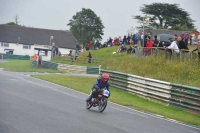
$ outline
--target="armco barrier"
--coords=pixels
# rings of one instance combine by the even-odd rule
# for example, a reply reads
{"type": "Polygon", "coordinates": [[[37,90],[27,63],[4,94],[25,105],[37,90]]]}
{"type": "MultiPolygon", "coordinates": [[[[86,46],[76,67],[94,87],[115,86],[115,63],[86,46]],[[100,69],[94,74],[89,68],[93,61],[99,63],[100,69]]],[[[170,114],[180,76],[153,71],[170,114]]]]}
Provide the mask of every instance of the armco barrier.
{"type": "Polygon", "coordinates": [[[46,61],[42,61],[42,65],[44,68],[48,68],[57,70],[58,68],[58,64],[53,62],[46,61]]]}
{"type": "Polygon", "coordinates": [[[37,61],[35,61],[31,60],[31,67],[37,67],[37,61]]]}
{"type": "Polygon", "coordinates": [[[170,104],[180,108],[185,109],[190,112],[195,113],[200,113],[200,88],[199,88],[188,86],[176,84],[172,84],[171,95],[170,104]]]}
{"type": "Polygon", "coordinates": [[[30,56],[26,55],[25,56],[21,55],[17,55],[7,54],[1,54],[3,55],[3,59],[11,59],[24,60],[30,60],[30,56]]]}
{"type": "Polygon", "coordinates": [[[86,73],[89,74],[99,74],[99,68],[87,67],[86,73]]]}
{"type": "Polygon", "coordinates": [[[157,80],[146,78],[134,75],[128,74],[112,71],[105,70],[101,70],[101,72],[105,73],[104,72],[109,74],[111,78],[110,81],[111,86],[115,87],[116,88],[124,90],[128,92],[148,98],[156,100],[163,103],[169,103],[170,96],[170,92],[171,86],[169,82],[165,82],[157,80]]]}

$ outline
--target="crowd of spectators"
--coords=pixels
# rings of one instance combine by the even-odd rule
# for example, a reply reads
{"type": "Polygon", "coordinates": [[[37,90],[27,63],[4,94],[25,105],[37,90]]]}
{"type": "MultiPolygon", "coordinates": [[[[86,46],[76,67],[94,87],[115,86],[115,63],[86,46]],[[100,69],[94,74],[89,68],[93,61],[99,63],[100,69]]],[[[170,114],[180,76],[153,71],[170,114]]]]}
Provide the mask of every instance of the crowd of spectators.
{"type": "MultiPolygon", "coordinates": [[[[180,52],[180,50],[189,51],[188,47],[189,45],[193,46],[195,45],[195,41],[198,42],[200,42],[200,32],[199,35],[197,37],[192,33],[188,33],[184,34],[183,32],[179,35],[175,34],[173,38],[169,38],[169,41],[161,41],[163,40],[159,37],[156,36],[155,35],[153,40],[150,34],[150,33],[143,34],[143,32],[139,32],[134,34],[128,35],[124,35],[123,37],[119,36],[120,37],[114,37],[114,39],[110,37],[108,38],[106,42],[102,43],[101,43],[99,39],[94,38],[86,45],[85,46],[81,45],[77,42],[76,46],[76,50],[70,50],[69,56],[75,56],[75,60],[80,56],[80,52],[91,50],[97,50],[101,48],[103,48],[115,46],[120,46],[118,50],[116,51],[119,53],[127,52],[127,54],[130,54],[135,53],[135,48],[139,47],[138,46],[138,44],[140,44],[144,51],[144,56],[148,56],[151,55],[152,49],[154,47],[158,48],[162,50],[166,50],[166,52],[172,53],[172,48],[178,55],[180,52]]],[[[199,47],[193,50],[198,50],[200,53],[200,47],[199,47]]],[[[200,59],[200,54],[199,57],[200,59]]]]}

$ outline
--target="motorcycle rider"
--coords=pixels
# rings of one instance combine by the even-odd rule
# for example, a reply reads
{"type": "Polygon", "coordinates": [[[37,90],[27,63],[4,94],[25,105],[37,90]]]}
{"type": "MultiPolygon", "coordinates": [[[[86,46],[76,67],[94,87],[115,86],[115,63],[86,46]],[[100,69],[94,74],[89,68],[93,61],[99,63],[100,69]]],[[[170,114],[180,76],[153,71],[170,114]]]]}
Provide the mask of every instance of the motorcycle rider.
{"type": "Polygon", "coordinates": [[[94,84],[92,88],[92,92],[89,97],[89,98],[86,99],[86,102],[89,102],[92,98],[96,98],[98,95],[98,91],[99,91],[104,88],[105,88],[109,91],[110,91],[109,86],[110,86],[108,82],[108,81],[110,78],[110,77],[107,73],[103,73],[100,79],[97,79],[97,80],[94,84]]]}

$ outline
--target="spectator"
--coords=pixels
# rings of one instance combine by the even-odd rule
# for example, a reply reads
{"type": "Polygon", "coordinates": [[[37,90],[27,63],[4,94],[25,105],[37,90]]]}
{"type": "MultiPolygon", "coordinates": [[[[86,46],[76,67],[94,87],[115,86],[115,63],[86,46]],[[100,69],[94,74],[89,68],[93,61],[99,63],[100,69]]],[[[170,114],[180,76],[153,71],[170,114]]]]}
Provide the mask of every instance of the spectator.
{"type": "Polygon", "coordinates": [[[126,47],[122,45],[118,50],[117,52],[121,53],[120,54],[128,50],[127,49],[126,47]]]}
{"type": "Polygon", "coordinates": [[[130,43],[130,36],[128,34],[127,41],[128,46],[130,43]]]}
{"type": "Polygon", "coordinates": [[[182,39],[183,41],[185,39],[185,35],[183,31],[180,35],[180,36],[182,39]]]}
{"type": "Polygon", "coordinates": [[[118,39],[118,44],[122,45],[123,40],[122,39],[120,35],[118,39]]]}
{"type": "Polygon", "coordinates": [[[153,40],[152,42],[150,35],[149,37],[148,35],[147,40],[145,51],[145,56],[148,55],[152,54],[151,53],[151,52],[153,45],[153,40]]]}
{"type": "Polygon", "coordinates": [[[73,62],[74,62],[75,50],[72,49],[71,52],[70,60],[73,62]]]}
{"type": "Polygon", "coordinates": [[[76,55],[75,60],[80,56],[81,46],[77,41],[76,46],[76,55]]]}
{"type": "Polygon", "coordinates": [[[89,49],[91,49],[93,44],[93,41],[89,41],[91,42],[88,44],[89,49]]]}
{"type": "Polygon", "coordinates": [[[92,56],[90,52],[89,53],[87,57],[88,57],[88,63],[91,63],[92,56]]]}
{"type": "Polygon", "coordinates": [[[109,36],[108,42],[108,46],[112,47],[112,40],[114,40],[110,37],[109,36]]]}
{"type": "Polygon", "coordinates": [[[143,43],[144,35],[142,31],[141,38],[141,45],[143,48],[143,43]]]}
{"type": "Polygon", "coordinates": [[[135,34],[134,40],[134,44],[136,44],[137,46],[139,38],[138,32],[137,34],[135,34]]]}
{"type": "MultiPolygon", "coordinates": [[[[174,50],[177,55],[179,55],[179,49],[177,45],[176,40],[174,40],[171,38],[169,38],[170,44],[168,47],[165,47],[167,51],[169,49],[174,50]]],[[[169,52],[172,54],[172,51],[169,52]]]]}
{"type": "Polygon", "coordinates": [[[158,43],[157,36],[154,37],[153,46],[156,47],[157,47],[158,43]]]}
{"type": "Polygon", "coordinates": [[[146,47],[147,40],[148,34],[145,34],[144,39],[144,46],[142,47],[146,47]]]}
{"type": "Polygon", "coordinates": [[[125,34],[123,40],[123,46],[125,47],[127,43],[127,39],[125,34]]]}
{"type": "Polygon", "coordinates": [[[188,33],[186,33],[185,38],[185,43],[187,47],[188,45],[189,37],[188,33]]]}
{"type": "Polygon", "coordinates": [[[116,36],[113,41],[113,45],[117,45],[118,44],[116,36]]]}
{"type": "Polygon", "coordinates": [[[194,51],[198,50],[198,57],[200,61],[200,41],[198,41],[198,43],[197,48],[192,51],[194,51]]]}
{"type": "Polygon", "coordinates": [[[174,36],[174,40],[176,41],[178,39],[178,35],[176,33],[174,36]]]}
{"type": "Polygon", "coordinates": [[[130,52],[130,54],[134,52],[135,52],[135,50],[134,46],[130,46],[128,50],[127,48],[127,54],[129,54],[130,52]]]}
{"type": "Polygon", "coordinates": [[[178,48],[181,50],[189,50],[187,46],[183,40],[183,38],[182,37],[178,37],[178,48]]]}
{"type": "Polygon", "coordinates": [[[191,45],[194,46],[195,40],[195,34],[191,33],[191,45]]]}
{"type": "Polygon", "coordinates": [[[97,39],[93,38],[93,47],[95,50],[96,47],[97,39]]]}
{"type": "Polygon", "coordinates": [[[160,41],[160,37],[157,37],[157,43],[156,47],[160,47],[161,48],[162,47],[163,49],[164,44],[165,43],[160,41]]]}
{"type": "Polygon", "coordinates": [[[197,41],[200,41],[200,31],[199,34],[197,37],[197,41]]]}

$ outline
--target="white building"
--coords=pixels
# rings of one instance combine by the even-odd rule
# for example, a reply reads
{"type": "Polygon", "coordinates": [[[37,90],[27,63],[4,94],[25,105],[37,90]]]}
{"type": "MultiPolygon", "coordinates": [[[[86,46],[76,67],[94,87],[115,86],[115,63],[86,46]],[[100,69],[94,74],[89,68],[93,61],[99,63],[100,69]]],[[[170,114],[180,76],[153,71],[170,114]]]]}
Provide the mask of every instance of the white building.
{"type": "Polygon", "coordinates": [[[30,28],[26,27],[18,26],[0,25],[0,53],[3,54],[23,55],[27,55],[32,56],[35,54],[39,54],[42,55],[42,59],[47,61],[51,60],[51,55],[52,48],[53,46],[57,46],[59,51],[60,51],[61,55],[64,55],[69,54],[69,50],[71,49],[75,49],[75,46],[77,41],[75,37],[68,31],[56,30],[41,29],[35,28],[30,28]]]}

